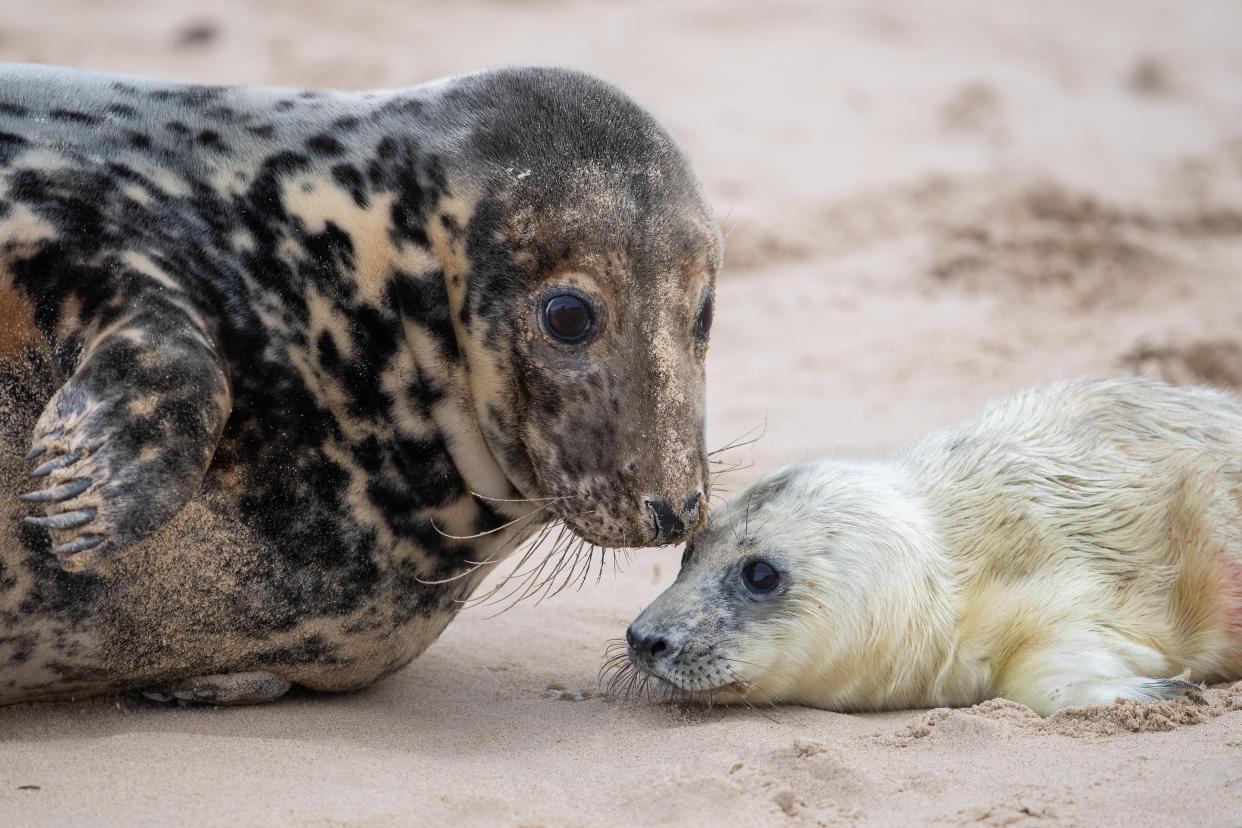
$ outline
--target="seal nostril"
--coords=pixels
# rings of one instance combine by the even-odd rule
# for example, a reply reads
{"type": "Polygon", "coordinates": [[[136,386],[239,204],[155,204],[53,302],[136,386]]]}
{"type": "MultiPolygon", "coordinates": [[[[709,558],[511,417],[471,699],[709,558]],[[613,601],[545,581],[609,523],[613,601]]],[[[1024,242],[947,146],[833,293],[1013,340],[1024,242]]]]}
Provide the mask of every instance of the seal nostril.
{"type": "Polygon", "coordinates": [[[685,533],[685,522],[677,515],[677,511],[672,504],[665,500],[647,499],[645,503],[653,516],[656,530],[655,541],[665,541],[675,537],[679,537],[685,533]]]}
{"type": "Polygon", "coordinates": [[[626,641],[632,651],[638,654],[654,657],[659,655],[669,649],[667,640],[663,637],[655,635],[644,635],[640,633],[635,633],[631,627],[626,632],[626,641]]]}

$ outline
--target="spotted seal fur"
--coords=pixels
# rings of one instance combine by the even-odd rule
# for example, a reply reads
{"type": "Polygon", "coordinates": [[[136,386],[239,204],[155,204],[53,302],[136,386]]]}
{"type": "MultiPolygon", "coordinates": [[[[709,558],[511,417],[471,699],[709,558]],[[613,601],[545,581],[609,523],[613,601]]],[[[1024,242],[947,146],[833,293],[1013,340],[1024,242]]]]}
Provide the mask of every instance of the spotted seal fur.
{"type": "Polygon", "coordinates": [[[708,481],[703,438],[704,362],[722,240],[683,150],[649,114],[608,83],[575,71],[539,67],[497,69],[395,91],[352,92],[196,85],[29,65],[3,65],[0,86],[0,702],[136,689],[192,700],[246,702],[275,697],[293,683],[330,691],[361,687],[406,663],[434,640],[493,562],[538,529],[560,522],[588,542],[608,547],[677,543],[704,519],[708,481]]]}
{"type": "Polygon", "coordinates": [[[969,705],[1000,695],[1047,715],[1063,707],[1111,703],[1117,698],[1203,700],[1194,683],[1242,679],[1242,406],[1222,393],[1137,379],[1058,383],[994,405],[973,421],[930,437],[887,460],[869,463],[823,460],[791,466],[739,493],[713,514],[687,547],[676,582],[639,615],[627,632],[629,664],[660,683],[721,701],[786,701],[839,711],[969,705]]]}

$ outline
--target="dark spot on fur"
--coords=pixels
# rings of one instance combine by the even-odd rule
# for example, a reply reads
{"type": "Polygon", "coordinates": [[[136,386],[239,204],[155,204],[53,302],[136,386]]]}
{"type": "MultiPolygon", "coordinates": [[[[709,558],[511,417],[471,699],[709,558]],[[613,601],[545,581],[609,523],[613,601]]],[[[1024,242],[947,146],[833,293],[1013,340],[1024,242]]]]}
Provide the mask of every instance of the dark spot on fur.
{"type": "Polygon", "coordinates": [[[201,130],[197,136],[197,140],[200,145],[217,152],[226,152],[230,149],[223,141],[218,133],[213,130],[201,130]]]}
{"type": "Polygon", "coordinates": [[[138,116],[138,111],[133,107],[127,104],[119,103],[113,103],[107,107],[105,111],[109,114],[119,117],[130,119],[134,118],[138,116]]]}
{"type": "Polygon", "coordinates": [[[316,634],[306,638],[297,644],[261,651],[253,655],[251,659],[255,665],[278,664],[287,664],[294,665],[310,663],[337,664],[347,663],[337,656],[338,647],[328,642],[324,636],[316,634]]]}
{"type": "Polygon", "coordinates": [[[32,634],[25,634],[13,636],[0,636],[0,648],[9,647],[10,651],[7,662],[10,666],[24,664],[33,656],[39,638],[32,634]]]}
{"type": "Polygon", "coordinates": [[[23,152],[28,144],[27,140],[21,136],[12,133],[4,132],[0,132],[0,164],[11,164],[14,158],[23,152]]]}
{"type": "Polygon", "coordinates": [[[354,201],[359,207],[364,208],[368,206],[369,200],[367,194],[365,181],[357,168],[349,164],[338,164],[333,166],[331,170],[334,181],[341,187],[349,192],[354,201]]]}
{"type": "Polygon", "coordinates": [[[343,145],[334,137],[326,133],[320,133],[309,138],[306,143],[307,148],[312,152],[321,155],[333,156],[342,154],[345,151],[343,145]]]}
{"type": "Polygon", "coordinates": [[[433,273],[418,277],[401,272],[395,272],[389,288],[395,306],[400,307],[407,318],[420,321],[432,336],[444,358],[455,359],[459,356],[456,337],[450,317],[450,311],[445,290],[443,273],[438,270],[433,273]]]}
{"type": "Polygon", "coordinates": [[[60,109],[54,109],[49,112],[49,117],[55,120],[69,121],[86,125],[95,125],[101,123],[103,119],[98,116],[79,111],[60,109]]]}

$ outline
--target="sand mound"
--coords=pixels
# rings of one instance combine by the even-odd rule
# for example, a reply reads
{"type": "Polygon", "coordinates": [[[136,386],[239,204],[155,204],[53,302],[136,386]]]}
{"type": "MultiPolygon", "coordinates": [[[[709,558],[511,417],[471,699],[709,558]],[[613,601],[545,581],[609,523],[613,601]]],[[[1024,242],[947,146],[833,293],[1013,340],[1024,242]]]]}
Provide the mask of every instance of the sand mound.
{"type": "Polygon", "coordinates": [[[1203,384],[1226,389],[1242,388],[1242,341],[1231,339],[1217,339],[1174,341],[1161,345],[1140,342],[1120,358],[1121,364],[1131,372],[1160,379],[1177,384],[1203,384]]]}
{"type": "Polygon", "coordinates": [[[992,196],[972,201],[963,200],[943,218],[933,218],[931,261],[927,272],[934,281],[976,292],[988,292],[1074,305],[1085,312],[1106,303],[1115,307],[1132,303],[1139,292],[1174,273],[1185,242],[1242,236],[1242,212],[1228,205],[1200,204],[1154,211],[1119,206],[1096,196],[1048,180],[996,187],[992,196]]]}
{"type": "Polygon", "coordinates": [[[1059,711],[1044,721],[1044,731],[1069,736],[1111,735],[1128,732],[1169,731],[1183,726],[1203,723],[1221,712],[1209,706],[1176,701],[1145,703],[1128,700],[1119,700],[1112,705],[1090,706],[1059,711]]]}
{"type": "Polygon", "coordinates": [[[968,210],[964,216],[950,219],[933,230],[930,276],[937,281],[975,291],[1017,292],[1023,294],[1055,292],[1072,295],[1081,307],[1088,308],[1141,287],[1167,265],[1167,259],[1138,222],[1118,208],[1094,197],[1049,182],[1026,186],[968,210]]]}

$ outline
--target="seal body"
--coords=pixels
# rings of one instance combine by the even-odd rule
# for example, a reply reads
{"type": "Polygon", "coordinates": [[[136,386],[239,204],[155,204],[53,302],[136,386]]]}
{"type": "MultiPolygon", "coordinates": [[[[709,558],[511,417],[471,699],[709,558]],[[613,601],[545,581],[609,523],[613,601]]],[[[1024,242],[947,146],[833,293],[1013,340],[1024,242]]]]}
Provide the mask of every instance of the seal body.
{"type": "Polygon", "coordinates": [[[1044,716],[1066,706],[1184,697],[1202,701],[1197,683],[1242,678],[1242,407],[1220,392],[1128,379],[1070,382],[1028,391],[886,460],[866,463],[824,460],[788,467],[733,497],[688,544],[678,579],[629,627],[628,659],[637,669],[679,689],[727,701],[786,701],[841,711],[969,705],[998,695],[1027,705],[1044,716]]]}
{"type": "Polygon", "coordinates": [[[703,368],[721,237],[681,149],[654,119],[616,89],[583,73],[545,68],[504,68],[397,91],[355,92],[204,86],[35,66],[5,65],[0,77],[0,702],[143,688],[194,700],[258,701],[296,683],[329,691],[359,687],[411,660],[435,638],[492,563],[539,529],[562,524],[584,541],[603,546],[664,544],[686,536],[704,517],[703,368]]]}

